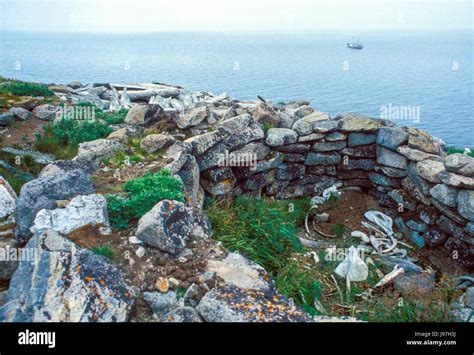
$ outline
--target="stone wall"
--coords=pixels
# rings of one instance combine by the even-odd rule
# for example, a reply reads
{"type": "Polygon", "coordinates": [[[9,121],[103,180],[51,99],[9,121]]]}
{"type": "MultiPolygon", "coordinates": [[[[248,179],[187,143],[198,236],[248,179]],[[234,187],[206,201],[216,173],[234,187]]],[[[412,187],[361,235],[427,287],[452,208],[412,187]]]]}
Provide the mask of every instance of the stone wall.
{"type": "Polygon", "coordinates": [[[359,187],[371,194],[381,206],[389,207],[398,229],[409,239],[419,247],[444,247],[451,253],[453,260],[469,267],[474,266],[474,158],[461,154],[445,155],[443,143],[417,128],[398,127],[391,122],[353,114],[343,114],[331,119],[326,113],[314,111],[285,125],[278,122],[279,128],[272,128],[271,115],[266,115],[257,107],[253,113],[246,113],[219,121],[207,132],[174,144],[167,151],[168,167],[184,181],[190,203],[199,203],[205,193],[217,198],[245,195],[258,196],[266,195],[279,199],[319,195],[327,188],[335,185],[339,187],[359,187]]]}

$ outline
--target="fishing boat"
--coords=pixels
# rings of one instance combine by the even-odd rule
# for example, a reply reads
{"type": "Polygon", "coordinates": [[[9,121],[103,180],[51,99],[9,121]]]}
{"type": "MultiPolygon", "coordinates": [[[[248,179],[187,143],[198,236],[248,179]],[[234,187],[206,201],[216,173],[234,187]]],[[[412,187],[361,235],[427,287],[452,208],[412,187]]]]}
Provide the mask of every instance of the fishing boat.
{"type": "Polygon", "coordinates": [[[353,49],[357,49],[359,50],[363,49],[363,45],[358,41],[360,40],[355,41],[353,40],[352,42],[348,42],[347,45],[348,48],[353,49]]]}

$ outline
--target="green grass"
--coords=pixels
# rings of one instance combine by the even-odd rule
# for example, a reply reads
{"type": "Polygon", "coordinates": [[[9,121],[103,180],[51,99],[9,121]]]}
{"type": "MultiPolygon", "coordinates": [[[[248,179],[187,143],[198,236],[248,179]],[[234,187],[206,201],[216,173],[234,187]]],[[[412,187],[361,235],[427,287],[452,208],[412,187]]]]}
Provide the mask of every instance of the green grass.
{"type": "Polygon", "coordinates": [[[17,169],[30,174],[37,175],[41,172],[43,166],[35,161],[32,156],[28,155],[17,157],[13,154],[7,153],[0,150],[0,160],[9,164],[17,169]]]}
{"type": "Polygon", "coordinates": [[[265,134],[272,128],[275,128],[273,124],[271,123],[265,123],[262,128],[262,130],[263,130],[265,134]]]}
{"type": "Polygon", "coordinates": [[[166,199],[171,200],[184,201],[184,197],[183,186],[181,181],[172,176],[171,172],[165,169],[163,169],[154,174],[148,173],[141,177],[136,179],[130,180],[123,186],[125,196],[117,195],[106,195],[108,206],[109,217],[113,227],[116,229],[123,229],[128,227],[131,221],[136,221],[150,210],[160,201],[166,199]]]}
{"type": "MultiPolygon", "coordinates": [[[[447,154],[448,155],[454,154],[457,153],[463,154],[464,153],[464,149],[459,148],[455,147],[448,147],[447,154]]],[[[474,157],[474,151],[470,153],[469,156],[474,157]]]]}
{"type": "Polygon", "coordinates": [[[332,228],[332,233],[337,237],[342,237],[346,232],[347,228],[345,225],[345,224],[338,222],[332,228]]]}
{"type": "Polygon", "coordinates": [[[233,201],[206,201],[206,212],[210,219],[213,227],[214,238],[221,242],[229,251],[237,251],[264,267],[272,276],[279,291],[291,298],[310,313],[315,315],[316,311],[313,306],[315,299],[319,298],[321,293],[321,286],[313,270],[301,267],[294,256],[304,251],[297,234],[303,222],[305,213],[309,208],[309,199],[298,199],[286,201],[281,201],[266,199],[257,199],[240,197],[233,201]]]}
{"type": "Polygon", "coordinates": [[[2,82],[0,86],[0,93],[13,95],[20,96],[32,96],[37,97],[39,96],[46,97],[54,95],[54,92],[48,89],[47,85],[14,80],[10,80],[2,78],[2,82]]]}
{"type": "Polygon", "coordinates": [[[110,259],[116,258],[114,257],[116,256],[115,252],[111,246],[107,245],[101,245],[103,246],[96,247],[92,247],[90,250],[94,253],[98,255],[101,255],[110,259]]]}

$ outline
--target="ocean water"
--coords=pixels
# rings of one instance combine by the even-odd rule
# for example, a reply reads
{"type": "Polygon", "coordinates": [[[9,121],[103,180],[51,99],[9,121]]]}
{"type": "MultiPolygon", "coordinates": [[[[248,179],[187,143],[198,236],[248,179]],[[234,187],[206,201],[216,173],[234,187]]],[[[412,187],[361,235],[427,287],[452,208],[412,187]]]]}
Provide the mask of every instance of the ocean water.
{"type": "Polygon", "coordinates": [[[52,34],[0,32],[0,76],[49,83],[66,83],[75,79],[85,83],[102,82],[162,82],[181,85],[189,89],[208,90],[217,93],[226,92],[237,99],[255,99],[258,94],[274,102],[302,99],[309,100],[312,106],[333,115],[343,112],[357,112],[376,117],[386,114],[398,124],[423,128],[433,135],[441,138],[450,145],[462,147],[474,147],[473,86],[473,31],[437,32],[360,32],[356,34],[364,46],[363,50],[349,50],[345,44],[352,39],[353,34],[335,31],[314,33],[166,33],[144,34],[52,34]]]}

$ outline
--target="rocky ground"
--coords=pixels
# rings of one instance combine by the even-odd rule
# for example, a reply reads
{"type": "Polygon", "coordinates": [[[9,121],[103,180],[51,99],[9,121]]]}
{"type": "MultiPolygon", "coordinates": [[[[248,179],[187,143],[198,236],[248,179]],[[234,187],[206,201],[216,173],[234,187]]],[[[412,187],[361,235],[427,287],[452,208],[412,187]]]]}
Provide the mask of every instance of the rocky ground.
{"type": "Polygon", "coordinates": [[[189,91],[181,87],[161,84],[129,84],[98,83],[91,86],[75,83],[48,86],[49,97],[3,94],[0,122],[0,241],[3,258],[0,262],[0,319],[4,321],[85,321],[239,322],[406,321],[435,320],[471,321],[474,307],[473,249],[474,203],[474,159],[466,154],[447,155],[442,143],[421,130],[400,128],[389,122],[347,113],[335,118],[311,108],[305,100],[274,105],[262,99],[241,102],[223,94],[189,91]],[[320,197],[332,186],[342,195],[327,199],[309,213],[306,227],[303,218],[297,222],[296,237],[305,248],[293,253],[291,261],[323,287],[311,306],[288,296],[290,292],[274,270],[266,270],[237,246],[230,253],[208,218],[204,200],[230,201],[241,195],[258,199],[281,200],[320,197]],[[94,133],[67,135],[78,127],[59,128],[69,111],[73,120],[92,104],[101,113],[94,133]],[[366,211],[379,211],[390,217],[392,231],[367,225],[366,211]],[[400,299],[426,312],[425,318],[400,305],[400,299]],[[360,259],[348,249],[352,246],[365,253],[360,259]],[[252,167],[240,163],[232,158],[251,159],[252,167]],[[109,196],[115,195],[121,208],[116,209],[109,196]],[[7,258],[11,251],[22,255],[23,259],[7,258]],[[146,186],[144,176],[159,176],[146,186]],[[128,182],[139,184],[136,188],[144,193],[140,196],[128,182]],[[171,176],[152,175],[167,170],[171,176]],[[329,259],[342,249],[342,257],[329,259]],[[115,119],[115,113],[123,113],[122,119],[115,119]],[[160,195],[153,195],[158,184],[160,195]],[[175,180],[182,188],[175,190],[175,180]]]}

